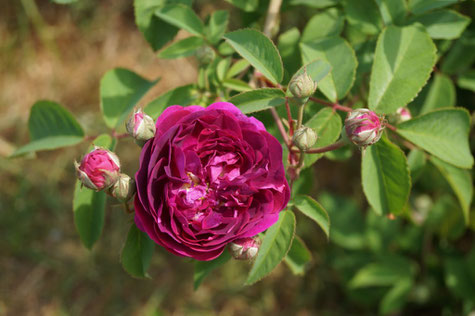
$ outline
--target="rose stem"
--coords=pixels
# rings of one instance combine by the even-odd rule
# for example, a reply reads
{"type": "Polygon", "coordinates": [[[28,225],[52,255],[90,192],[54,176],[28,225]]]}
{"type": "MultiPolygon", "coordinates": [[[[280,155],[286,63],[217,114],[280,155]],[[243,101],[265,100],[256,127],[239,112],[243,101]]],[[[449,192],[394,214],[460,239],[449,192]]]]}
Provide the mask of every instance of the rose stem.
{"type": "Polygon", "coordinates": [[[287,97],[285,100],[285,104],[288,118],[289,130],[289,134],[291,138],[293,135],[294,130],[293,129],[293,120],[291,114],[291,112],[289,104],[287,97]]]}
{"type": "Polygon", "coordinates": [[[279,19],[279,14],[280,8],[282,4],[282,0],[271,0],[269,4],[265,22],[263,29],[263,33],[270,38],[272,34],[272,31],[278,23],[279,19]]]}
{"type": "MultiPolygon", "coordinates": [[[[337,103],[332,103],[318,98],[312,97],[310,97],[310,100],[317,103],[331,107],[335,110],[340,110],[346,112],[351,112],[352,110],[350,107],[344,106],[337,103]]],[[[389,129],[392,131],[396,131],[397,129],[396,127],[388,123],[383,124],[389,129]]]]}
{"type": "Polygon", "coordinates": [[[284,142],[289,149],[290,150],[291,145],[290,140],[287,134],[279,116],[275,108],[270,108],[270,111],[277,125],[279,131],[284,141],[284,142]]]}
{"type": "MultiPolygon", "coordinates": [[[[324,153],[326,152],[335,150],[340,148],[346,144],[345,141],[341,140],[338,141],[330,145],[318,148],[313,148],[306,151],[304,152],[308,154],[313,154],[324,153]]],[[[293,147],[292,152],[299,152],[299,150],[294,148],[293,147]]]]}

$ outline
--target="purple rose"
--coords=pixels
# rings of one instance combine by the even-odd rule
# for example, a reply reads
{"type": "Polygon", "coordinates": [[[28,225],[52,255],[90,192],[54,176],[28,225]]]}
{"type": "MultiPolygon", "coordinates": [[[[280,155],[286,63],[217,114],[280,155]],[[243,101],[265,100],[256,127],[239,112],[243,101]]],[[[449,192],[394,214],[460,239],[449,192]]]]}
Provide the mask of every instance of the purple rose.
{"type": "Polygon", "coordinates": [[[204,108],[197,106],[180,107],[176,105],[167,108],[157,120],[155,137],[148,141],[143,148],[140,158],[140,167],[136,174],[137,192],[135,199],[135,222],[140,229],[148,234],[151,239],[174,254],[193,258],[199,260],[212,260],[220,255],[227,244],[237,239],[251,237],[265,230],[278,220],[279,212],[283,210],[288,203],[290,192],[284,172],[282,160],[282,148],[278,140],[268,133],[262,123],[254,118],[243,115],[240,110],[230,103],[219,102],[204,108]]]}

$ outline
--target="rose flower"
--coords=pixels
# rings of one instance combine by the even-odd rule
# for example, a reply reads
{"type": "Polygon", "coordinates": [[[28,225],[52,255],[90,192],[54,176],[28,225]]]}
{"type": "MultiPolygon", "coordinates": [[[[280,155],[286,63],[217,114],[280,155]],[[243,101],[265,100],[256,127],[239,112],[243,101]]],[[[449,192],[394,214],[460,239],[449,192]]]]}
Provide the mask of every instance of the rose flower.
{"type": "Polygon", "coordinates": [[[181,107],[176,105],[167,108],[157,120],[155,136],[144,145],[140,158],[140,167],[136,174],[137,192],[135,199],[135,221],[139,229],[147,233],[150,238],[173,254],[189,257],[199,260],[212,260],[221,254],[228,243],[241,238],[252,237],[265,230],[278,220],[279,212],[283,210],[288,203],[290,192],[284,172],[282,160],[282,148],[278,140],[266,131],[264,125],[255,118],[245,116],[240,110],[230,103],[220,102],[205,108],[198,106],[181,107]]]}

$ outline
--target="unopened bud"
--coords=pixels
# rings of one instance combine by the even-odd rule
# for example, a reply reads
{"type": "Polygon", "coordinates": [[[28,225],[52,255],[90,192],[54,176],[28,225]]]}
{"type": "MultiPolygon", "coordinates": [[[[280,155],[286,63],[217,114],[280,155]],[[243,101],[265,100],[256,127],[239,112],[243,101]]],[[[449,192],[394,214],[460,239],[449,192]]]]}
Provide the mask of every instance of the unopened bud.
{"type": "Polygon", "coordinates": [[[401,107],[397,109],[397,123],[400,123],[412,119],[412,116],[408,108],[404,107],[401,107]]]}
{"type": "Polygon", "coordinates": [[[202,46],[196,50],[195,55],[198,61],[201,65],[207,65],[211,63],[214,60],[215,56],[215,52],[211,47],[207,46],[202,46]]]}
{"type": "Polygon", "coordinates": [[[138,109],[130,118],[126,125],[126,129],[129,135],[133,137],[140,146],[144,145],[146,141],[154,137],[156,131],[156,127],[154,122],[151,117],[144,113],[142,109],[138,109]]]}
{"type": "Polygon", "coordinates": [[[106,149],[99,147],[95,147],[92,151],[85,155],[80,163],[74,162],[78,178],[85,187],[98,191],[106,189],[113,185],[118,180],[120,169],[120,164],[117,155],[106,149]]]}
{"type": "Polygon", "coordinates": [[[365,147],[373,144],[377,142],[380,138],[382,134],[384,127],[381,122],[381,118],[373,112],[367,109],[361,108],[363,109],[356,109],[349,113],[345,121],[345,127],[346,133],[349,139],[356,145],[361,147],[365,147]]]}
{"type": "Polygon", "coordinates": [[[306,99],[312,95],[315,91],[317,87],[317,83],[305,72],[293,78],[289,84],[289,89],[294,97],[302,99],[306,99]]]}
{"type": "Polygon", "coordinates": [[[130,178],[128,175],[124,174],[121,173],[118,178],[118,179],[114,185],[109,189],[110,194],[117,199],[123,202],[127,202],[128,201],[132,198],[136,191],[136,187],[134,179],[130,178]]]}
{"type": "Polygon", "coordinates": [[[247,260],[255,258],[258,252],[261,243],[260,239],[256,236],[252,237],[243,238],[235,240],[229,244],[229,250],[234,259],[241,260],[247,260]]]}
{"type": "Polygon", "coordinates": [[[318,137],[316,133],[313,129],[308,127],[303,126],[297,130],[294,134],[292,139],[294,144],[300,149],[304,151],[305,151],[312,147],[316,142],[318,137]]]}

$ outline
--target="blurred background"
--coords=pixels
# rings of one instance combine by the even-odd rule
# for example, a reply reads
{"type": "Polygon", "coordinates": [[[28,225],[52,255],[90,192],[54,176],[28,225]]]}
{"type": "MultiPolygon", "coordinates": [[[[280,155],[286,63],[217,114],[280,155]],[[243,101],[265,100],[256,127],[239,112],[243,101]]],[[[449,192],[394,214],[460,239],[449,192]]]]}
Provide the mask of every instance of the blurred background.
{"type": "MultiPolygon", "coordinates": [[[[392,220],[369,213],[360,187],[358,154],[346,162],[323,160],[304,175],[303,190],[315,195],[328,210],[332,221],[332,240],[327,242],[323,233],[313,224],[300,219],[298,231],[310,249],[313,258],[304,276],[294,276],[283,263],[266,279],[250,287],[243,287],[250,263],[232,261],[211,274],[197,291],[193,291],[193,264],[191,260],[176,257],[157,247],[149,272],[151,277],[145,280],[132,279],[121,267],[119,257],[132,217],[111,199],[108,203],[105,226],[101,238],[91,251],[83,247],[75,230],[71,203],[75,178],[72,161],[80,158],[88,144],[47,152],[39,152],[36,156],[11,160],[7,158],[16,147],[28,141],[27,122],[30,107],[39,99],[55,100],[73,112],[87,132],[104,129],[99,112],[99,80],[107,70],[118,66],[128,68],[148,79],[163,77],[141,102],[146,103],[167,90],[196,81],[197,73],[195,59],[159,60],[135,26],[132,2],[125,0],[83,0],[71,6],[61,6],[45,0],[0,0],[0,303],[0,315],[333,315],[366,315],[378,313],[378,304],[391,285],[354,289],[348,286],[349,281],[362,266],[384,257],[405,260],[415,272],[415,283],[408,296],[403,315],[468,315],[475,307],[470,302],[475,296],[475,259],[473,227],[465,228],[459,207],[444,179],[433,168],[426,168],[411,200],[412,211],[423,220],[410,226],[402,219],[392,220]]],[[[138,166],[139,148],[126,139],[119,143],[117,150],[127,173],[133,174],[138,166]]],[[[223,1],[202,1],[195,1],[194,7],[202,18],[217,8],[233,10],[231,22],[239,17],[239,12],[223,1]]],[[[316,11],[303,8],[284,13],[286,24],[300,26],[316,11]]],[[[474,107],[474,95],[461,91],[463,106],[474,107]]]]}

